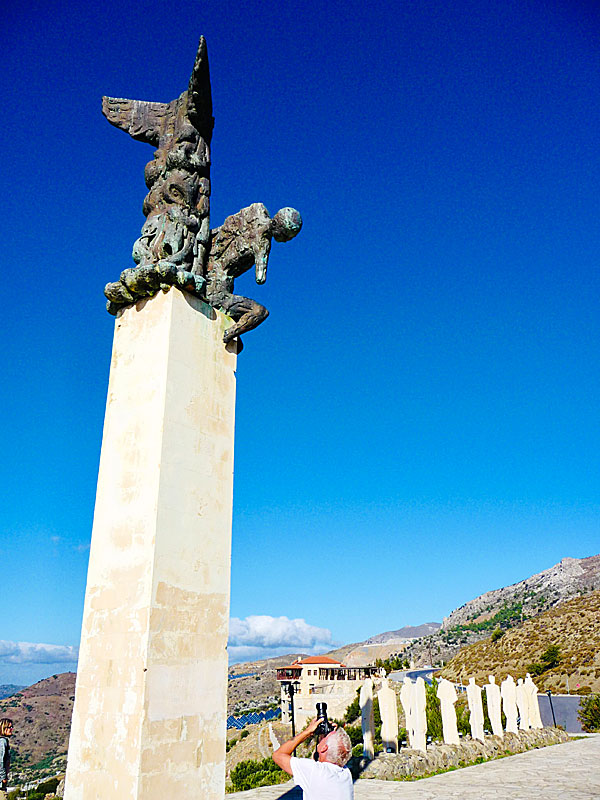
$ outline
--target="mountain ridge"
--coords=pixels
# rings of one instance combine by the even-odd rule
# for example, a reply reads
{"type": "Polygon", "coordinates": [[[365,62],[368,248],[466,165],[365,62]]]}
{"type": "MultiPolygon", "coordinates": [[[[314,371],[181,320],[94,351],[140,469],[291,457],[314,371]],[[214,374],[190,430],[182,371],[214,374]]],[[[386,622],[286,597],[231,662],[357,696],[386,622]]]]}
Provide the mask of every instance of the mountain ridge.
{"type": "Polygon", "coordinates": [[[469,601],[451,612],[442,622],[442,630],[448,630],[462,624],[485,619],[509,603],[522,603],[524,615],[532,616],[555,606],[578,593],[590,591],[600,588],[600,554],[580,559],[566,557],[551,567],[516,583],[505,587],[488,591],[469,601]]]}

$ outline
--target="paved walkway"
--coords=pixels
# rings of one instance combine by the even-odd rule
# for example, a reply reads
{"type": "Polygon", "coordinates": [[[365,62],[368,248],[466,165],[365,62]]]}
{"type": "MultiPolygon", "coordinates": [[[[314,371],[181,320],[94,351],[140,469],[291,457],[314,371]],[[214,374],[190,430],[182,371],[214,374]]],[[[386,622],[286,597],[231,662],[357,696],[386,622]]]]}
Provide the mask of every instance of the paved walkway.
{"type": "MultiPolygon", "coordinates": [[[[600,734],[592,737],[527,752],[413,782],[402,782],[361,779],[355,783],[355,800],[600,800],[600,734]]],[[[228,800],[298,800],[302,793],[289,783],[280,786],[268,787],[227,795],[228,800]]]]}

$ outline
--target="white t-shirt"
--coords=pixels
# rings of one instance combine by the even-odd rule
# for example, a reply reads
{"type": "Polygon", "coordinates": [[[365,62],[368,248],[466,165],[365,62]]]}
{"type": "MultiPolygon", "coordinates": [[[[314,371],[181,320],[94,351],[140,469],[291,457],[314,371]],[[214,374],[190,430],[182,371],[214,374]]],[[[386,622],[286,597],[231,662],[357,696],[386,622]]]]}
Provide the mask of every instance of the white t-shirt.
{"type": "Polygon", "coordinates": [[[312,759],[300,758],[292,756],[290,760],[294,783],[303,789],[304,800],[353,800],[354,795],[352,774],[349,769],[327,762],[317,762],[312,759]]]}

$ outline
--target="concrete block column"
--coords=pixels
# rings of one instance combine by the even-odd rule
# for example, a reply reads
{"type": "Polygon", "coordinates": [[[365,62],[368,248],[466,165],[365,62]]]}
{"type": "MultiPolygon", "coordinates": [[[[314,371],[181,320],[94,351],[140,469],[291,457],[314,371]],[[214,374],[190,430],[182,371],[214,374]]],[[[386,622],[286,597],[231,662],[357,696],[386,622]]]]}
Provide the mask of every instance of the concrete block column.
{"type": "Polygon", "coordinates": [[[116,321],[92,538],[64,800],[136,799],[219,800],[224,796],[228,635],[233,474],[236,344],[225,348],[221,337],[230,320],[190,295],[171,289],[121,311],[116,321]]]}

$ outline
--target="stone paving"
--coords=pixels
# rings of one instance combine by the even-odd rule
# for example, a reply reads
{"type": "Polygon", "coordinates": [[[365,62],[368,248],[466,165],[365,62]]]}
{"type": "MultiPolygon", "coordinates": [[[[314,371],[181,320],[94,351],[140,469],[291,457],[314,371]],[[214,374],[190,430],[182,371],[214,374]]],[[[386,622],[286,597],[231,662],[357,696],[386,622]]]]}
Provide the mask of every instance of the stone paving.
{"type": "MultiPolygon", "coordinates": [[[[373,780],[360,780],[355,783],[355,800],[598,800],[600,796],[600,734],[578,740],[534,750],[412,782],[404,782],[373,780]]],[[[266,787],[228,795],[228,800],[299,800],[302,792],[289,783],[278,786],[266,787]]]]}

